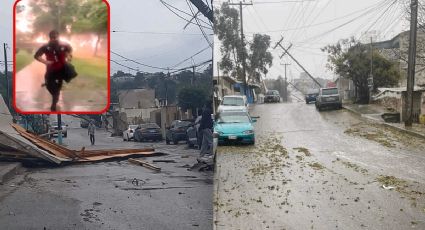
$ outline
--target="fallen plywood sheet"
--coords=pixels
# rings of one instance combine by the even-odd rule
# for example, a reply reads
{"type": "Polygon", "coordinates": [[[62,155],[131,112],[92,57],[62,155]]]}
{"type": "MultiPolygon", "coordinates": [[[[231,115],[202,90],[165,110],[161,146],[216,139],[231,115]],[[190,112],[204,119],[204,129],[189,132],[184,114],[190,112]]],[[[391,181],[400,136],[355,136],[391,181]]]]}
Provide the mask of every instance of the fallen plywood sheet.
{"type": "Polygon", "coordinates": [[[27,131],[18,125],[12,124],[16,131],[24,137],[40,148],[47,151],[51,154],[64,158],[71,162],[91,162],[114,159],[124,158],[132,156],[156,156],[162,154],[155,152],[153,148],[141,149],[115,149],[93,150],[85,150],[85,148],[79,151],[69,149],[49,141],[31,133],[27,131]]]}
{"type": "MultiPolygon", "coordinates": [[[[55,156],[51,154],[46,151],[39,148],[34,144],[27,139],[23,137],[10,125],[12,122],[12,117],[4,101],[2,96],[0,94],[0,145],[3,146],[2,151],[23,153],[29,156],[28,158],[35,158],[44,160],[58,164],[62,162],[68,161],[68,159],[55,156]]],[[[8,158],[4,153],[3,158],[8,158]]]]}

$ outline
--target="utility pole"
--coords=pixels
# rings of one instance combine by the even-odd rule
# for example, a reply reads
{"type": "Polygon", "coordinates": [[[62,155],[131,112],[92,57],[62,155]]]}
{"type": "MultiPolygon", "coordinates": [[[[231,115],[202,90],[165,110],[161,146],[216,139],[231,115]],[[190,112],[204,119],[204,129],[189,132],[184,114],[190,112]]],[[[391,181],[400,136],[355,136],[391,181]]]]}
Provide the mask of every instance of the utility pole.
{"type": "Polygon", "coordinates": [[[8,68],[7,51],[7,45],[8,44],[4,43],[4,61],[5,71],[6,87],[7,98],[7,102],[9,109],[11,108],[10,97],[9,83],[8,76],[8,68]]]}
{"type": "Polygon", "coordinates": [[[195,72],[196,66],[195,65],[191,68],[193,68],[193,73],[191,81],[191,86],[193,86],[195,78],[195,72]]]}
{"type": "Polygon", "coordinates": [[[372,98],[372,94],[374,86],[373,79],[373,40],[371,36],[370,39],[370,51],[371,55],[370,70],[370,75],[368,79],[369,95],[369,103],[371,103],[372,98]]]}
{"type": "MultiPolygon", "coordinates": [[[[288,52],[289,48],[284,48],[281,43],[283,40],[283,36],[280,41],[275,45],[274,49],[278,46],[282,48],[284,51],[284,53],[280,58],[282,58],[284,55],[285,54],[288,54],[289,57],[296,62],[296,64],[302,68],[304,72],[306,72],[309,77],[321,88],[322,86],[306,69],[288,52]]],[[[289,46],[292,47],[292,44],[289,46]]]]}
{"type": "Polygon", "coordinates": [[[288,82],[287,79],[287,66],[291,64],[288,63],[281,63],[281,65],[284,65],[285,70],[285,74],[284,89],[284,99],[286,103],[287,100],[287,94],[288,96],[287,91],[288,82]]]}
{"type": "Polygon", "coordinates": [[[417,30],[418,4],[418,0],[411,0],[411,10],[410,31],[409,52],[408,56],[407,87],[407,91],[405,107],[406,114],[405,125],[407,127],[412,127],[413,118],[412,113],[413,115],[413,96],[415,77],[416,53],[416,42],[417,30]]]}
{"type": "Polygon", "coordinates": [[[58,144],[60,144],[61,146],[62,142],[62,125],[61,114],[57,114],[58,130],[58,144]]]}
{"type": "Polygon", "coordinates": [[[246,74],[246,63],[244,49],[245,51],[245,46],[243,28],[243,13],[242,6],[247,5],[253,5],[251,1],[251,3],[244,3],[241,1],[238,3],[226,3],[229,5],[239,5],[240,17],[240,25],[241,39],[242,55],[242,71],[244,87],[244,95],[247,96],[248,96],[248,86],[246,74]]]}

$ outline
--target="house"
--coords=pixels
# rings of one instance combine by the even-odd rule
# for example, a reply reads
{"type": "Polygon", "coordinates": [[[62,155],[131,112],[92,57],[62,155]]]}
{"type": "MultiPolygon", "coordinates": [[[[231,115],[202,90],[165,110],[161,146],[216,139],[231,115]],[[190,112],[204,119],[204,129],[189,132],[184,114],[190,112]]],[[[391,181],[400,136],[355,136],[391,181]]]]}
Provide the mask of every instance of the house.
{"type": "Polygon", "coordinates": [[[119,103],[119,112],[124,112],[127,116],[126,121],[130,124],[137,124],[150,121],[150,116],[151,112],[157,109],[157,105],[155,97],[155,89],[130,89],[128,90],[120,90],[118,93],[119,103]]]}
{"type": "Polygon", "coordinates": [[[349,79],[339,76],[335,81],[336,86],[338,89],[341,95],[343,100],[352,100],[355,96],[355,87],[353,81],[349,79]]]}
{"type": "MultiPolygon", "coordinates": [[[[390,107],[402,113],[404,106],[403,107],[404,100],[402,95],[405,94],[407,83],[407,72],[408,62],[407,64],[409,45],[410,31],[406,31],[399,34],[390,40],[377,42],[372,43],[372,47],[389,60],[391,60],[398,64],[399,71],[401,76],[397,88],[388,89],[388,88],[379,89],[380,93],[374,97],[378,103],[385,105],[386,107],[390,107]]],[[[415,106],[417,113],[421,114],[425,113],[425,90],[422,90],[425,85],[425,58],[423,58],[425,54],[425,33],[419,30],[417,34],[417,48],[416,46],[417,56],[415,70],[415,89],[414,96],[415,106]]]]}

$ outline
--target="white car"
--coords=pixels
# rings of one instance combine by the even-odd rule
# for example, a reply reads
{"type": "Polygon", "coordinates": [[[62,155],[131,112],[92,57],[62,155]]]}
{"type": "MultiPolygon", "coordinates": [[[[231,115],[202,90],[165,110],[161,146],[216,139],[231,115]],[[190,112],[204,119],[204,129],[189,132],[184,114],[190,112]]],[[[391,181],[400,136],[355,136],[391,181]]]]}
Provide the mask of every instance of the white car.
{"type": "Polygon", "coordinates": [[[248,112],[248,102],[246,96],[238,95],[227,95],[229,96],[224,96],[222,101],[219,107],[218,106],[218,111],[219,113],[225,111],[237,111],[248,112]]]}
{"type": "Polygon", "coordinates": [[[134,133],[138,126],[139,125],[129,125],[128,129],[124,131],[123,132],[123,141],[129,141],[133,139],[134,139],[134,133]]]}

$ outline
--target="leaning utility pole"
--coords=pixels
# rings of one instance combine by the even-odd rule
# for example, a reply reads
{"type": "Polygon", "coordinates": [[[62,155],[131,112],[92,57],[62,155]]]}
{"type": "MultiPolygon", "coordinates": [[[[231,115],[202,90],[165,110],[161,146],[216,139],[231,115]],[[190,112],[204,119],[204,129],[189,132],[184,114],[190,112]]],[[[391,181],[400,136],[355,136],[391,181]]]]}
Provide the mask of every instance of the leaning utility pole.
{"type": "Polygon", "coordinates": [[[238,3],[226,3],[229,5],[239,5],[240,17],[240,23],[241,41],[241,45],[242,49],[243,49],[241,53],[242,55],[242,71],[244,87],[244,95],[247,96],[248,94],[248,86],[246,74],[246,68],[245,51],[244,53],[245,47],[244,37],[243,28],[243,13],[242,6],[247,5],[254,5],[251,3],[244,3],[241,1],[238,3]]]}
{"type": "Polygon", "coordinates": [[[10,97],[9,83],[8,78],[8,68],[7,51],[7,45],[8,44],[4,43],[4,60],[5,72],[6,86],[7,100],[7,104],[10,110],[11,107],[10,100],[11,102],[10,97]]]}
{"type": "Polygon", "coordinates": [[[211,22],[215,21],[214,20],[213,14],[213,10],[201,0],[190,0],[191,3],[196,6],[198,10],[211,22]]]}
{"type": "Polygon", "coordinates": [[[411,0],[411,16],[410,25],[409,52],[408,56],[407,85],[407,91],[405,107],[406,114],[405,123],[405,127],[412,127],[413,117],[412,115],[413,111],[413,96],[415,77],[416,53],[416,46],[417,26],[418,0],[411,0]]]}
{"type": "Polygon", "coordinates": [[[372,94],[374,85],[373,80],[373,40],[371,36],[370,39],[370,51],[371,55],[370,70],[370,75],[368,79],[369,95],[369,103],[371,103],[372,98],[372,94]]]}
{"type": "Polygon", "coordinates": [[[288,96],[287,91],[288,93],[287,88],[288,84],[287,77],[287,66],[291,64],[288,63],[281,63],[281,65],[284,65],[285,71],[285,75],[284,90],[284,99],[286,103],[287,99],[287,94],[288,96]]]}
{"type": "MultiPolygon", "coordinates": [[[[322,85],[305,69],[289,52],[289,48],[284,48],[281,43],[283,40],[283,36],[280,41],[275,45],[274,49],[278,46],[282,48],[284,51],[284,53],[280,58],[282,58],[284,55],[285,54],[288,54],[289,57],[296,62],[296,64],[302,68],[305,73],[307,73],[307,74],[321,89],[322,85]]],[[[291,46],[289,47],[292,47],[292,43],[291,46]]]]}

